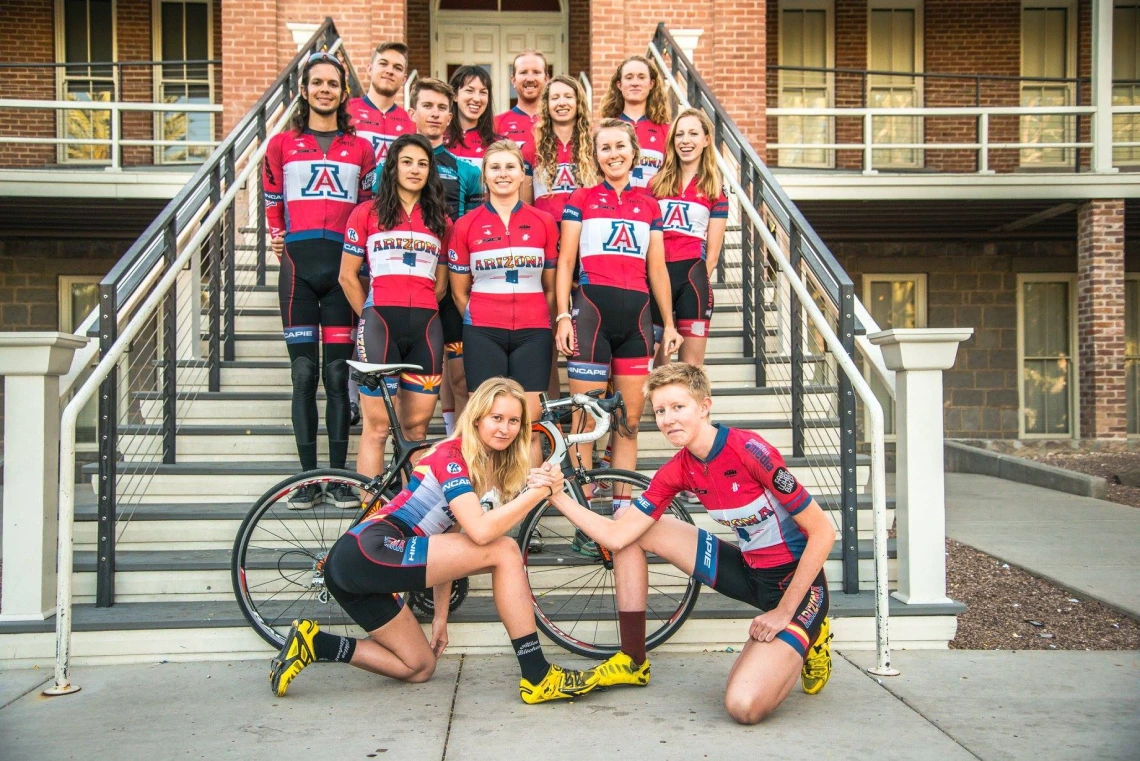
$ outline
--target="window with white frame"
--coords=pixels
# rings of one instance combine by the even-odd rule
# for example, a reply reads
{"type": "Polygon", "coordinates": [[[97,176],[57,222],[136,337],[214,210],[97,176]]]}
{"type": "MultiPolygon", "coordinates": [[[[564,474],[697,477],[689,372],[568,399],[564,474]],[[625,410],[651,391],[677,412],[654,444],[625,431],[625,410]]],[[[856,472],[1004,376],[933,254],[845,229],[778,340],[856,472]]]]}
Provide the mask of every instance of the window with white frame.
{"type": "MultiPolygon", "coordinates": [[[[1075,69],[1075,8],[1072,2],[1061,1],[1051,3],[1026,3],[1022,10],[1021,66],[1021,107],[1070,106],[1076,101],[1073,83],[1050,80],[1071,78],[1075,69]]],[[[1064,115],[1033,115],[1020,117],[1020,142],[1040,145],[1020,150],[1021,164],[1045,167],[1071,165],[1074,157],[1073,150],[1066,148],[1050,148],[1049,144],[1072,142],[1075,136],[1073,117],[1064,115]]]]}
{"type": "Polygon", "coordinates": [[[1026,438],[1071,437],[1077,434],[1076,405],[1076,332],[1075,275],[1018,275],[1018,329],[1020,433],[1026,438]]]}
{"type": "MultiPolygon", "coordinates": [[[[158,102],[184,104],[209,104],[213,102],[213,79],[211,66],[203,63],[164,63],[212,60],[212,7],[206,0],[155,0],[154,13],[156,28],[154,36],[156,60],[162,61],[155,78],[156,98],[158,102]]],[[[210,142],[214,137],[214,115],[206,113],[167,112],[156,114],[156,134],[160,140],[182,142],[210,142]]],[[[156,162],[161,163],[187,163],[204,161],[213,150],[207,145],[160,145],[156,150],[156,162]]]]}
{"type": "MultiPolygon", "coordinates": [[[[922,3],[909,0],[871,0],[868,9],[868,69],[889,74],[873,74],[867,77],[867,105],[873,108],[917,108],[922,106],[922,78],[913,75],[922,71],[922,3]]],[[[881,116],[872,118],[872,139],[874,143],[916,144],[923,141],[922,117],[881,116]]],[[[887,149],[873,151],[872,165],[881,168],[916,168],[923,164],[923,152],[919,149],[887,149]]]]}
{"type": "MultiPolygon", "coordinates": [[[[116,0],[55,0],[57,61],[67,64],[56,69],[56,85],[59,99],[87,103],[114,101],[116,87],[114,68],[110,65],[115,59],[115,30],[116,0]]],[[[62,137],[72,139],[108,140],[111,135],[111,111],[77,110],[59,110],[57,133],[62,137]]],[[[97,144],[71,143],[59,146],[58,161],[72,163],[106,163],[110,157],[110,146],[97,144]]]]}
{"type": "MultiPolygon", "coordinates": [[[[927,328],[927,279],[925,274],[864,274],[863,279],[863,304],[881,331],[896,328],[927,328]]],[[[894,402],[887,388],[874,370],[867,365],[866,372],[870,384],[884,411],[885,432],[889,438],[895,435],[895,414],[894,402]]]]}
{"type": "Polygon", "coordinates": [[[1126,277],[1125,288],[1125,361],[1127,418],[1127,431],[1129,435],[1140,435],[1140,274],[1131,274],[1126,277]]]}
{"type": "MultiPolygon", "coordinates": [[[[97,276],[60,276],[58,283],[58,330],[67,333],[75,333],[90,313],[98,307],[98,284],[101,278],[97,276]]],[[[92,398],[81,411],[77,420],[77,445],[82,452],[96,449],[97,399],[92,398]]],[[[79,379],[73,388],[78,388],[85,375],[79,379]]]]}
{"type": "MultiPolygon", "coordinates": [[[[779,65],[806,69],[824,69],[833,67],[833,6],[831,0],[785,0],[780,6],[779,29],[779,65]]],[[[779,75],[779,108],[830,108],[834,101],[834,77],[832,73],[821,71],[781,71],[779,75]]],[[[783,116],[778,118],[778,142],[785,143],[825,144],[834,142],[834,118],[826,116],[783,116]]],[[[779,149],[779,166],[833,167],[835,151],[823,149],[779,149]]]]}
{"type": "MultiPolygon", "coordinates": [[[[1114,9],[1112,56],[1113,78],[1113,105],[1130,106],[1140,105],[1140,3],[1131,0],[1127,2],[1117,2],[1114,9]]],[[[1140,114],[1114,114],[1113,119],[1113,143],[1140,142],[1140,114]]],[[[1140,147],[1113,147],[1113,161],[1115,165],[1140,165],[1140,147]]]]}

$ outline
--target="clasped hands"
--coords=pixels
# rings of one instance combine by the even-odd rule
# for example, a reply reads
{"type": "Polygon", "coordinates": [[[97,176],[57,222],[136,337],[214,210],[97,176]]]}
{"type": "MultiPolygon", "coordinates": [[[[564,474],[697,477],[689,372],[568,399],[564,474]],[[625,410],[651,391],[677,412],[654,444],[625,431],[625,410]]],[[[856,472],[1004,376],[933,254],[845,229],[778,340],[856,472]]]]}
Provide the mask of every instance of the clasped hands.
{"type": "Polygon", "coordinates": [[[537,468],[532,468],[527,479],[527,485],[529,489],[549,490],[548,497],[563,491],[564,478],[560,468],[548,462],[537,468]]]}

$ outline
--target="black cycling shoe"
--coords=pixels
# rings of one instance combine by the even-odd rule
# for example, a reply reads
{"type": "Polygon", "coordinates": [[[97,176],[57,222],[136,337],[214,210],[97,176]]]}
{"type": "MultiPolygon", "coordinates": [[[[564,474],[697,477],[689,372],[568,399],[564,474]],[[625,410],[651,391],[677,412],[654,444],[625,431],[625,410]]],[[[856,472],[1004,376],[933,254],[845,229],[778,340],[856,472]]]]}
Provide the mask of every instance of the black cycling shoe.
{"type": "Polygon", "coordinates": [[[287,508],[291,510],[307,510],[312,509],[315,505],[321,501],[323,493],[320,485],[315,483],[297,488],[291,495],[289,495],[287,503],[287,508]]]}
{"type": "Polygon", "coordinates": [[[361,423],[361,414],[359,404],[351,401],[349,406],[350,412],[350,426],[355,426],[361,423]]]}
{"type": "Polygon", "coordinates": [[[341,483],[335,483],[328,486],[325,493],[326,499],[333,507],[344,509],[353,509],[361,506],[361,501],[357,494],[349,485],[341,483]]]}

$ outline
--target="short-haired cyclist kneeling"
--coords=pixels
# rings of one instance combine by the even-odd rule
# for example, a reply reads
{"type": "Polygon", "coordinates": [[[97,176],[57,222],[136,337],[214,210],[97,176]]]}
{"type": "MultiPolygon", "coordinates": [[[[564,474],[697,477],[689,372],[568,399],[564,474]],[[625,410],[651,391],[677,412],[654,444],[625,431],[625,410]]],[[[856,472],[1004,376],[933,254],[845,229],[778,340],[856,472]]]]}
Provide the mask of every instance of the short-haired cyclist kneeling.
{"type": "MultiPolygon", "coordinates": [[[[780,453],[756,434],[711,423],[710,381],[702,369],[677,361],[654,370],[645,382],[657,425],[679,452],[657,472],[647,490],[611,520],[589,511],[564,493],[555,492],[551,503],[586,534],[615,553],[615,576],[622,650],[598,667],[600,686],[648,684],[649,666],[645,646],[645,612],[648,599],[646,553],[650,552],[726,596],[749,604],[763,611],[750,625],[748,640],[729,673],[724,704],[734,720],[747,724],[759,722],[784,700],[801,674],[805,692],[817,694],[828,680],[831,668],[827,617],[829,598],[823,567],[836,537],[831,521],[787,468],[780,453]],[[697,527],[662,515],[675,496],[684,489],[696,494],[712,519],[735,530],[739,545],[728,543],[697,527]]],[[[532,470],[530,484],[540,486],[554,474],[532,470]]]]}

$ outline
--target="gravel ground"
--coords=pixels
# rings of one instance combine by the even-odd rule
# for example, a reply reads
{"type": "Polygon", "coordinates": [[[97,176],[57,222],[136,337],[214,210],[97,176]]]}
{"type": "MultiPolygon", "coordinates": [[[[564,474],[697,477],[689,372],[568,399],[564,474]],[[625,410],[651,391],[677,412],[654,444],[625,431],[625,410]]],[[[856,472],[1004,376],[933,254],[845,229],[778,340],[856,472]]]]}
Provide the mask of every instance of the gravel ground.
{"type": "Polygon", "coordinates": [[[1019,456],[1029,458],[1039,462],[1073,471],[1106,478],[1108,485],[1107,500],[1134,507],[1140,507],[1140,452],[1119,453],[1092,451],[1023,451],[1015,452],[1019,456]]]}
{"type": "Polygon", "coordinates": [[[950,597],[968,605],[967,612],[959,616],[957,634],[949,647],[957,649],[1004,650],[1140,650],[1140,623],[1098,602],[1086,599],[958,542],[947,540],[947,592],[950,597]]]}

